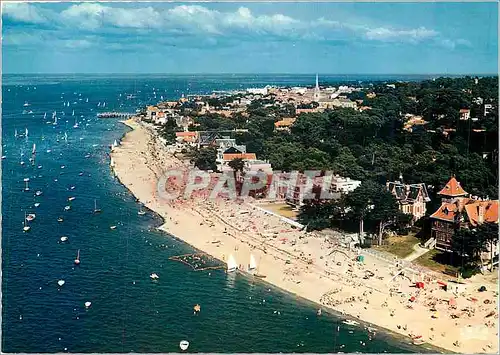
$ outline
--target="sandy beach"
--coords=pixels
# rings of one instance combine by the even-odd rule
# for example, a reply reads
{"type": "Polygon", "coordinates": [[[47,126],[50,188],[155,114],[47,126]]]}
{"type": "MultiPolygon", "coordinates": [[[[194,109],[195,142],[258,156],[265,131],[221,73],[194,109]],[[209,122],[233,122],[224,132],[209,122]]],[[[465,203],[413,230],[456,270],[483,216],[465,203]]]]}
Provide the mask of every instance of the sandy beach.
{"type": "Polygon", "coordinates": [[[165,223],[160,228],[198,249],[225,262],[231,253],[241,267],[241,272],[245,272],[252,253],[258,264],[257,272],[265,277],[265,281],[318,304],[317,308],[328,308],[408,337],[408,343],[413,338],[453,352],[478,353],[498,353],[498,322],[496,285],[480,283],[487,286],[487,291],[478,293],[479,284],[470,283],[464,293],[457,295],[444,291],[436,279],[415,280],[426,283],[423,289],[416,288],[411,280],[401,276],[393,278],[397,271],[397,267],[367,255],[362,263],[356,261],[357,253],[340,247],[327,236],[298,230],[278,217],[267,214],[253,204],[251,200],[241,201],[212,200],[203,197],[185,200],[165,200],[158,197],[157,186],[158,180],[168,168],[189,169],[189,164],[176,158],[169,152],[150,127],[133,119],[123,122],[133,129],[125,135],[118,147],[113,148],[111,155],[116,176],[144,205],[164,218],[165,223]]]}

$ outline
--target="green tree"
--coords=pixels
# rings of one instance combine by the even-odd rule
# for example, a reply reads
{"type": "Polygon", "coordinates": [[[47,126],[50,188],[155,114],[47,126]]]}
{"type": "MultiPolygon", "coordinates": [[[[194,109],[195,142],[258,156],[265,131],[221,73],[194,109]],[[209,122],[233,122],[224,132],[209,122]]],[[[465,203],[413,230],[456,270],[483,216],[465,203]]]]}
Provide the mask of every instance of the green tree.
{"type": "Polygon", "coordinates": [[[192,157],[191,161],[198,169],[203,170],[213,170],[213,171],[217,170],[216,160],[217,152],[215,148],[211,147],[206,147],[196,150],[193,157],[192,157]]]}
{"type": "Polygon", "coordinates": [[[234,177],[236,181],[238,180],[237,177],[238,172],[243,175],[245,164],[244,160],[241,158],[234,158],[236,159],[232,159],[228,164],[233,170],[234,177]]]}
{"type": "Polygon", "coordinates": [[[483,250],[487,251],[489,248],[490,254],[490,271],[493,271],[493,261],[494,253],[493,255],[494,247],[498,245],[499,237],[499,230],[498,223],[486,222],[478,226],[474,231],[477,238],[483,245],[483,250]]]}

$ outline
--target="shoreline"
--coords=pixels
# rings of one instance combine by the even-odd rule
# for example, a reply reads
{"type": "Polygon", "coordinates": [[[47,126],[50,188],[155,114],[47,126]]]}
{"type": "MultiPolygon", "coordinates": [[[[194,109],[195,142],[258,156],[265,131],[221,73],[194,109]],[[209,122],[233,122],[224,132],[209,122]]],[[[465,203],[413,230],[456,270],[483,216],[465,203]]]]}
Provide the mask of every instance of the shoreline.
{"type": "MultiPolygon", "coordinates": [[[[166,168],[183,166],[183,162],[167,153],[155,134],[138,122],[131,120],[119,121],[131,129],[122,136],[120,145],[112,150],[110,154],[114,161],[113,170],[118,181],[128,189],[143,205],[162,219],[159,229],[224,263],[225,257],[230,254],[236,255],[238,263],[245,265],[250,254],[257,255],[259,263],[259,272],[267,276],[263,282],[312,303],[340,318],[356,319],[362,325],[372,325],[388,335],[392,335],[403,342],[405,338],[411,343],[410,333],[421,336],[425,343],[420,346],[429,350],[443,350],[449,352],[477,352],[482,348],[484,352],[495,352],[496,342],[491,340],[492,334],[488,334],[487,339],[474,339],[464,340],[468,344],[453,345],[453,340],[462,339],[460,329],[453,329],[453,321],[444,319],[432,320],[415,310],[408,310],[400,300],[379,289],[382,282],[369,284],[368,280],[357,285],[345,275],[345,270],[332,271],[315,263],[309,265],[284,247],[276,240],[270,241],[254,236],[260,234],[248,228],[238,228],[224,220],[221,216],[228,211],[233,211],[232,218],[238,212],[237,207],[230,205],[215,205],[211,202],[201,203],[186,201],[181,202],[177,205],[163,201],[156,196],[156,181],[166,168]],[[428,328],[430,322],[436,323],[435,335],[429,333],[428,328]],[[329,293],[330,300],[334,300],[334,305],[325,304],[324,296],[329,293]],[[444,336],[443,329],[447,331],[455,330],[455,334],[444,336]],[[492,349],[484,350],[488,343],[493,343],[492,349]],[[374,306],[381,303],[387,304],[386,308],[374,306]],[[347,298],[356,300],[350,302],[339,302],[347,298]],[[408,323],[408,331],[402,325],[408,323]],[[332,296],[331,289],[337,290],[332,296]]],[[[367,260],[366,266],[373,262],[373,268],[385,267],[373,260],[367,260]]],[[[237,222],[245,222],[246,215],[238,215],[237,222]]],[[[364,274],[362,270],[350,278],[357,280],[357,276],[364,274]]],[[[253,277],[250,273],[243,271],[244,277],[253,277]]],[[[242,204],[247,210],[253,205],[242,204]]],[[[254,205],[252,214],[258,213],[254,205]]],[[[319,242],[311,239],[311,244],[319,242]]],[[[268,215],[269,219],[278,217],[268,215]]],[[[351,265],[346,259],[342,261],[351,265]]],[[[321,251],[325,247],[321,243],[321,251]]],[[[359,265],[352,266],[355,270],[359,265]]]]}

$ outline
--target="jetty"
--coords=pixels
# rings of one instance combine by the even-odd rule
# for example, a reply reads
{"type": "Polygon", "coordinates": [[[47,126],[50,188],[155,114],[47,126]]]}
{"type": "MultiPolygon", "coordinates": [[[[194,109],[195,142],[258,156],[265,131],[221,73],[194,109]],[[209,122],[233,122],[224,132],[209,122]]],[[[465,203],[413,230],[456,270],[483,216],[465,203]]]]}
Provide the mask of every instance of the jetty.
{"type": "Polygon", "coordinates": [[[98,113],[97,116],[99,118],[125,118],[127,119],[132,117],[136,115],[136,113],[117,112],[101,112],[103,113],[98,113]]]}

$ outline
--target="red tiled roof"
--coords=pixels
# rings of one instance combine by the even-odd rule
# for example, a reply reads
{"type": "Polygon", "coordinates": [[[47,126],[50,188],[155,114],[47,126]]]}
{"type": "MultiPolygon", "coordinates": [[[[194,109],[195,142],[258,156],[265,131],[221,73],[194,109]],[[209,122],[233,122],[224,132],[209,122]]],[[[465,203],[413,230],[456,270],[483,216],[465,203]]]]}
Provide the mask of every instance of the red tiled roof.
{"type": "Polygon", "coordinates": [[[468,109],[460,109],[460,113],[467,113],[471,111],[468,109]]]}
{"type": "Polygon", "coordinates": [[[442,204],[438,210],[433,214],[429,217],[432,218],[444,220],[451,222],[453,222],[457,213],[460,212],[460,207],[458,203],[442,203],[442,204]]]}
{"type": "Polygon", "coordinates": [[[453,197],[462,196],[467,195],[467,192],[461,187],[459,182],[454,178],[456,177],[452,177],[445,186],[438,194],[441,195],[453,197]]]}
{"type": "Polygon", "coordinates": [[[197,134],[197,132],[187,131],[189,132],[176,132],[176,137],[195,137],[197,134]]]}
{"type": "Polygon", "coordinates": [[[226,153],[228,154],[223,154],[223,160],[228,161],[239,158],[244,159],[252,160],[256,160],[256,154],[254,153],[226,153]]]}
{"type": "Polygon", "coordinates": [[[498,199],[493,201],[479,201],[466,205],[465,208],[467,214],[470,222],[475,227],[478,223],[480,210],[482,207],[483,219],[484,222],[498,223],[498,199]]]}

